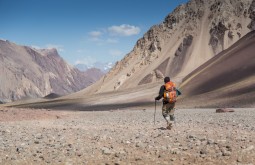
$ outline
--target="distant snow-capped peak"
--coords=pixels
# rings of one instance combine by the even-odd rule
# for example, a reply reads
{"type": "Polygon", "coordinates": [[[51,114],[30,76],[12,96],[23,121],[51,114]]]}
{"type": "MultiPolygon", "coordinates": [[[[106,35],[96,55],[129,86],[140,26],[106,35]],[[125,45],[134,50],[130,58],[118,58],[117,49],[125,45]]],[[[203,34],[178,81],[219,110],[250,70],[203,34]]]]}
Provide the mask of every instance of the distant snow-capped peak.
{"type": "Polygon", "coordinates": [[[73,67],[75,67],[81,71],[85,71],[92,68],[96,68],[101,70],[102,72],[106,73],[113,67],[113,63],[111,62],[105,62],[107,63],[100,62],[96,62],[90,65],[79,63],[81,64],[77,64],[73,67]]]}

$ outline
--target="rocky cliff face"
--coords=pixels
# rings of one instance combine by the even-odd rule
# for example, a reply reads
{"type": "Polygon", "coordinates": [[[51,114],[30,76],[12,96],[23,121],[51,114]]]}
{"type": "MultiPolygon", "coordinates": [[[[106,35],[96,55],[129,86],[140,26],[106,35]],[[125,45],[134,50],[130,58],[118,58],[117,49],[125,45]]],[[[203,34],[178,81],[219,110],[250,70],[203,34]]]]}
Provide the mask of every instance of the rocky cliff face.
{"type": "Polygon", "coordinates": [[[248,0],[244,1],[234,0],[214,0],[210,1],[202,0],[192,0],[185,4],[181,5],[175,9],[172,13],[167,16],[161,24],[153,26],[142,38],[138,40],[132,51],[124,57],[124,59],[116,63],[112,70],[93,87],[97,92],[103,92],[130,88],[145,84],[161,81],[164,76],[169,76],[175,80],[181,82],[184,77],[205,62],[213,57],[220,52],[228,48],[250,31],[254,30],[255,24],[255,0],[248,0]]]}
{"type": "Polygon", "coordinates": [[[96,81],[98,77],[90,77],[88,73],[83,73],[69,65],[60,57],[56,49],[45,49],[39,50],[24,46],[20,46],[10,42],[6,41],[0,40],[0,69],[1,73],[0,80],[0,100],[5,102],[25,98],[43,97],[51,93],[55,93],[61,95],[63,95],[80,90],[91,84],[96,81]]]}

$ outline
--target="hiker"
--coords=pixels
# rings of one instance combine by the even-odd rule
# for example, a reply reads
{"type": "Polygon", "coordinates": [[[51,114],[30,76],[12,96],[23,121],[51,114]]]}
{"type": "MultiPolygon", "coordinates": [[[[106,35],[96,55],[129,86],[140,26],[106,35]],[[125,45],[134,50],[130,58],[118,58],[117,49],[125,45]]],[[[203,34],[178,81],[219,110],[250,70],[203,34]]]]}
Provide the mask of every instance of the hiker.
{"type": "Polygon", "coordinates": [[[177,96],[178,95],[176,94],[181,94],[178,90],[178,93],[176,87],[174,83],[170,81],[170,77],[165,77],[164,79],[165,85],[162,85],[159,91],[159,95],[155,98],[155,101],[160,99],[163,98],[162,114],[167,123],[167,125],[166,129],[172,130],[171,129],[173,125],[174,120],[175,121],[174,113],[174,109],[177,96]]]}

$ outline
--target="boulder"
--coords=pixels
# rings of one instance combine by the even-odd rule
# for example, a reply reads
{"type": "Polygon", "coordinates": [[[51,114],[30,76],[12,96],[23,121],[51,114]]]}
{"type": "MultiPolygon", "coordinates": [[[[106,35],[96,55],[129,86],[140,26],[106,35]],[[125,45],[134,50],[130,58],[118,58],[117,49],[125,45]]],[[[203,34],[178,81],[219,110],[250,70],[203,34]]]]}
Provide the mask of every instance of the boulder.
{"type": "Polygon", "coordinates": [[[216,113],[223,113],[230,112],[234,112],[234,110],[232,109],[222,108],[218,108],[220,109],[216,109],[216,113]]]}
{"type": "Polygon", "coordinates": [[[157,79],[163,79],[165,77],[163,73],[159,70],[155,70],[155,74],[157,79]]]}

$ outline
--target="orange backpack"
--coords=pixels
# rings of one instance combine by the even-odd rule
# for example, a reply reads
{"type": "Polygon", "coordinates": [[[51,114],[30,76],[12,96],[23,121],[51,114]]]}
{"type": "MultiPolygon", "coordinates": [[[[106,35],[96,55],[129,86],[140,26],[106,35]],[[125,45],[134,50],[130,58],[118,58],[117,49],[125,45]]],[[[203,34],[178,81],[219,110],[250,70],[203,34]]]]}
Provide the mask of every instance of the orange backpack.
{"type": "Polygon", "coordinates": [[[164,98],[164,102],[165,101],[169,103],[175,103],[177,98],[177,93],[175,85],[173,82],[169,82],[165,84],[164,98]]]}

